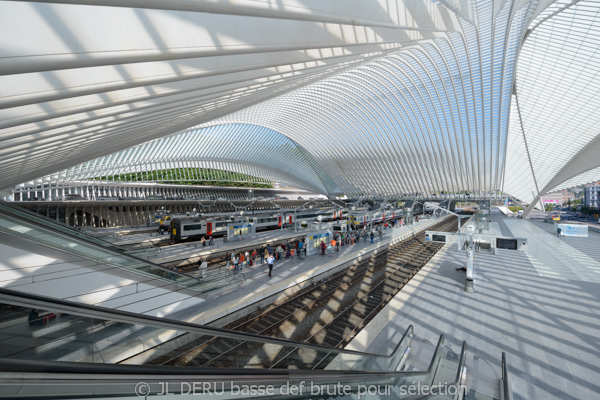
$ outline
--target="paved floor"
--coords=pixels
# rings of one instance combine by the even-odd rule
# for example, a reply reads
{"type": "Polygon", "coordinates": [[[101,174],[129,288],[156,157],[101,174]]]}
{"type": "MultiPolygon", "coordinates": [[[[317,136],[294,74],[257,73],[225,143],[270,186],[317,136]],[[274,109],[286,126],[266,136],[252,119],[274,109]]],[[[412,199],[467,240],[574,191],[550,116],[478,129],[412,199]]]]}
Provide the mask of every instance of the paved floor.
{"type": "Polygon", "coordinates": [[[502,219],[496,211],[491,218],[505,234],[508,229],[515,237],[527,231],[531,253],[503,250],[494,255],[480,253],[475,256],[475,294],[464,293],[464,273],[454,270],[465,263],[464,254],[457,252],[455,246],[445,247],[375,319],[351,343],[351,348],[386,354],[395,344],[408,325],[412,324],[420,343],[436,343],[439,335],[444,334],[453,351],[459,351],[463,340],[467,341],[469,355],[467,365],[470,374],[486,377],[500,376],[500,360],[502,351],[506,352],[515,399],[595,399],[600,393],[600,291],[597,252],[589,252],[600,243],[600,234],[591,232],[589,238],[556,239],[544,227],[526,220],[502,219]]]}
{"type": "MultiPolygon", "coordinates": [[[[240,285],[216,291],[210,294],[201,296],[203,301],[178,312],[169,314],[169,318],[202,324],[206,324],[264,298],[280,292],[301,282],[312,278],[330,269],[349,262],[364,254],[386,246],[391,241],[401,240],[412,235],[413,230],[421,230],[441,221],[423,219],[412,227],[395,228],[390,235],[375,240],[374,244],[361,240],[357,245],[340,247],[340,251],[331,255],[306,257],[300,260],[296,258],[277,262],[274,269],[273,277],[269,278],[266,264],[247,269],[241,272],[245,279],[240,285]]],[[[89,348],[91,337],[85,333],[87,320],[83,322],[83,328],[74,326],[69,319],[58,318],[46,326],[36,330],[30,329],[25,320],[14,323],[0,324],[0,343],[8,354],[25,359],[59,359],[65,361],[91,361],[91,354],[89,348]],[[57,339],[66,334],[72,334],[72,329],[83,329],[82,333],[74,336],[71,340],[57,339]],[[48,344],[48,339],[54,340],[48,344]]],[[[130,326],[121,323],[96,329],[93,336],[96,350],[96,359],[101,356],[105,362],[120,362],[125,358],[144,350],[147,344],[156,344],[157,340],[165,341],[182,333],[171,330],[160,329],[160,332],[138,326],[130,326]]],[[[6,355],[0,350],[0,357],[6,355]]]]}
{"type": "Polygon", "coordinates": [[[279,261],[275,264],[272,278],[268,278],[268,269],[266,264],[259,265],[243,270],[244,280],[241,284],[201,296],[205,301],[189,310],[174,315],[169,317],[197,323],[204,324],[264,298],[280,292],[299,283],[309,279],[339,265],[350,261],[381,246],[385,246],[392,240],[396,241],[411,235],[414,230],[422,230],[440,221],[436,219],[421,219],[420,223],[416,223],[411,227],[394,228],[391,235],[376,240],[372,245],[368,239],[366,243],[362,239],[355,245],[340,247],[340,251],[327,256],[315,255],[300,260],[296,257],[279,261]]]}
{"type": "Polygon", "coordinates": [[[288,229],[282,230],[272,230],[259,232],[253,237],[249,237],[242,240],[238,240],[224,241],[224,238],[215,238],[213,246],[202,246],[199,241],[180,243],[160,248],[161,251],[150,257],[150,261],[161,264],[200,256],[205,257],[209,257],[215,253],[221,253],[234,251],[240,248],[245,248],[254,246],[259,248],[266,243],[282,243],[289,240],[303,236],[314,231],[309,231],[305,230],[296,232],[288,229]]]}

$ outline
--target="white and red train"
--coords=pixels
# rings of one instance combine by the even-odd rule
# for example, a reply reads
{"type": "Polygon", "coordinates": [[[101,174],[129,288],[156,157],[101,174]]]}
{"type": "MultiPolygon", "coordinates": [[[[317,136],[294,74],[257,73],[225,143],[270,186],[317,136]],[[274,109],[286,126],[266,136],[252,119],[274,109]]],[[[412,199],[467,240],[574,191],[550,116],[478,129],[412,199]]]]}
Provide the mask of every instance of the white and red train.
{"type": "Polygon", "coordinates": [[[171,239],[177,242],[190,239],[198,239],[204,236],[222,236],[226,234],[228,224],[235,222],[246,222],[254,224],[257,231],[282,228],[282,225],[291,226],[296,222],[307,221],[316,221],[320,215],[323,222],[339,220],[345,217],[346,211],[338,210],[306,210],[308,211],[288,212],[274,214],[268,213],[257,215],[252,215],[245,217],[238,216],[218,217],[214,216],[208,217],[183,217],[171,218],[168,230],[170,235],[171,239]]]}

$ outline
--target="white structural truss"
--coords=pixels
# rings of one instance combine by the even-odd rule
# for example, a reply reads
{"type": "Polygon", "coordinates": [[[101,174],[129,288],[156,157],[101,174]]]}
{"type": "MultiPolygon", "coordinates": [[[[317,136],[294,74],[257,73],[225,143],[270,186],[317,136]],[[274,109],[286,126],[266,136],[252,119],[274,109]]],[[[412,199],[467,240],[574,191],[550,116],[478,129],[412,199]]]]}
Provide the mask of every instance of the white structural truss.
{"type": "Polygon", "coordinates": [[[0,1],[0,189],[44,176],[46,181],[79,179],[168,168],[201,168],[222,169],[285,183],[317,193],[388,196],[416,193],[502,190],[530,203],[549,191],[597,180],[600,170],[599,91],[600,52],[600,4],[593,1],[509,0],[404,0],[257,0],[203,1],[113,0],[49,1],[34,2],[0,1]]]}

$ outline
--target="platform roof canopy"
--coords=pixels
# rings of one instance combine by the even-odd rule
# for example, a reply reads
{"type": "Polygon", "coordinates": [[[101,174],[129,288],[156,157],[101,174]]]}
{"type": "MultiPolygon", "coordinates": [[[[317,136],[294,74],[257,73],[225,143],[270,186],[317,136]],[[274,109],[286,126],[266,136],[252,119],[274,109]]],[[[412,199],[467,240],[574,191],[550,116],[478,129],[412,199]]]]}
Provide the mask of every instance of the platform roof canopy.
{"type": "Polygon", "coordinates": [[[0,189],[42,177],[46,180],[79,179],[160,168],[205,167],[241,172],[325,194],[394,196],[402,194],[471,191],[503,191],[529,202],[549,191],[588,182],[600,177],[600,95],[600,37],[599,4],[593,1],[419,0],[232,0],[228,1],[86,0],[80,1],[0,2],[0,189]]]}

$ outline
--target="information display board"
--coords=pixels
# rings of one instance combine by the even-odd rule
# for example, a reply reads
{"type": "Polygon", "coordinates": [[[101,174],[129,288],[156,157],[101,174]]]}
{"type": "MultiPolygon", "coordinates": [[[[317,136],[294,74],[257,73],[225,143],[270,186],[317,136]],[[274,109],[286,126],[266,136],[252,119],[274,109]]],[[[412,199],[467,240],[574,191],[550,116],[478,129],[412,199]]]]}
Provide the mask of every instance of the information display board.
{"type": "Polygon", "coordinates": [[[323,242],[327,245],[331,241],[332,233],[329,231],[320,231],[318,232],[314,232],[306,236],[306,252],[307,256],[315,254],[321,254],[321,242],[323,242]]]}
{"type": "Polygon", "coordinates": [[[237,240],[241,240],[245,238],[250,236],[254,236],[256,232],[255,229],[255,225],[252,223],[248,223],[239,222],[235,223],[231,223],[227,225],[227,241],[237,240]]]}
{"type": "Polygon", "coordinates": [[[561,236],[585,237],[588,237],[588,225],[584,224],[576,224],[554,223],[555,232],[559,227],[561,230],[561,236]]]}

